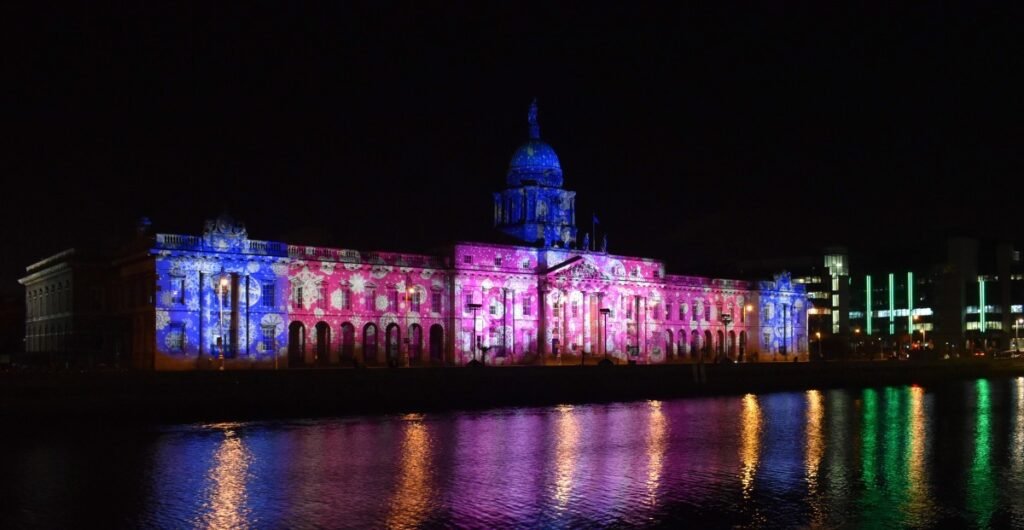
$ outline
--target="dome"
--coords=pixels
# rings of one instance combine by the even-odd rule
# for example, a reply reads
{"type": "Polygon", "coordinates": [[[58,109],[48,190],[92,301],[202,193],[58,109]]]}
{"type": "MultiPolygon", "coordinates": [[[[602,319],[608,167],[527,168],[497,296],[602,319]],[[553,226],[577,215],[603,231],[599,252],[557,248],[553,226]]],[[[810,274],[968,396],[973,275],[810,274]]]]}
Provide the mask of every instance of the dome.
{"type": "Polygon", "coordinates": [[[559,160],[553,148],[544,142],[540,140],[539,125],[537,119],[537,107],[536,99],[531,104],[528,115],[529,133],[529,140],[517,149],[510,160],[507,176],[507,185],[514,187],[530,184],[552,187],[561,187],[563,182],[562,173],[559,160]]]}
{"type": "Polygon", "coordinates": [[[535,183],[539,185],[553,187],[561,187],[563,182],[562,171],[558,157],[553,148],[539,139],[531,139],[517,149],[510,160],[507,176],[507,185],[512,186],[518,186],[535,183]]]}

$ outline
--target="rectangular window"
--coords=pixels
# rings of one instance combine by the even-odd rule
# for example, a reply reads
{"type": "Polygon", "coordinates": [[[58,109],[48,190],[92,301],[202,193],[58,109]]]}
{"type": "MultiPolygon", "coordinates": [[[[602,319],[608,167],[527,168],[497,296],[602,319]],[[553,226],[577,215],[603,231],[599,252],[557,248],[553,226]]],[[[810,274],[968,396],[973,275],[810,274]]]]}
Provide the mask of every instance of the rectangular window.
{"type": "Polygon", "coordinates": [[[342,291],[342,306],[344,310],[351,310],[352,301],[352,297],[351,288],[345,287],[342,291]]]}
{"type": "Polygon", "coordinates": [[[184,348],[184,326],[180,323],[171,323],[168,327],[166,342],[170,352],[182,352],[184,348]]]}
{"type": "Polygon", "coordinates": [[[465,255],[464,255],[463,259],[465,264],[472,264],[473,260],[473,259],[472,255],[467,255],[469,254],[465,255]]]}
{"type": "Polygon", "coordinates": [[[682,321],[685,317],[686,306],[683,302],[679,305],[678,312],[678,319],[682,321]]]}
{"type": "Polygon", "coordinates": [[[375,299],[376,297],[375,292],[375,288],[367,288],[366,291],[364,303],[364,310],[373,310],[375,306],[375,299]]]}
{"type": "Polygon", "coordinates": [[[710,303],[705,306],[705,321],[710,323],[711,319],[711,305],[710,303]]]}
{"type": "Polygon", "coordinates": [[[304,302],[303,291],[303,286],[299,286],[295,288],[295,301],[298,306],[303,306],[304,302]]]}
{"type": "Polygon", "coordinates": [[[418,291],[412,293],[410,299],[411,310],[415,312],[420,312],[420,294],[418,291]]]}
{"type": "Polygon", "coordinates": [[[440,292],[433,292],[431,300],[431,311],[435,313],[441,313],[442,296],[440,292]]]}
{"type": "Polygon", "coordinates": [[[571,309],[573,318],[577,318],[579,310],[578,303],[578,302],[573,301],[571,309]]]}
{"type": "Polygon", "coordinates": [[[633,303],[631,302],[627,302],[626,313],[626,318],[628,319],[632,319],[633,317],[633,303]]]}
{"type": "Polygon", "coordinates": [[[397,290],[391,290],[389,294],[388,309],[391,312],[396,312],[398,309],[398,294],[397,290]]]}
{"type": "Polygon", "coordinates": [[[651,309],[651,313],[653,321],[654,320],[658,320],[660,317],[660,308],[658,304],[654,304],[651,309]]]}
{"type": "Polygon", "coordinates": [[[666,320],[671,320],[672,310],[672,304],[670,303],[666,303],[665,306],[665,312],[666,320]]]}
{"type": "Polygon", "coordinates": [[[261,306],[265,308],[273,308],[275,305],[275,283],[269,282],[261,284],[261,306]]]}
{"type": "Polygon", "coordinates": [[[318,286],[318,303],[322,305],[326,305],[328,300],[328,287],[326,282],[321,282],[318,286]]]}
{"type": "Polygon", "coordinates": [[[275,349],[275,341],[276,327],[272,325],[262,326],[262,338],[260,344],[261,351],[266,352],[273,352],[275,349]]]}
{"type": "Polygon", "coordinates": [[[495,266],[496,266],[500,267],[502,264],[502,257],[500,256],[495,256],[494,261],[495,266]]]}
{"type": "Polygon", "coordinates": [[[530,316],[532,313],[532,300],[530,296],[526,295],[522,299],[522,307],[523,309],[522,314],[525,316],[530,316]]]}
{"type": "Polygon", "coordinates": [[[525,260],[524,260],[521,265],[521,268],[525,269],[529,269],[530,267],[530,263],[529,259],[525,260]]]}
{"type": "Polygon", "coordinates": [[[185,303],[185,278],[172,278],[172,302],[175,304],[181,305],[185,303]]]}
{"type": "Polygon", "coordinates": [[[498,306],[496,303],[492,303],[490,307],[489,306],[489,311],[491,315],[497,315],[497,310],[498,306]]]}
{"type": "Polygon", "coordinates": [[[473,303],[473,299],[472,294],[466,294],[465,297],[465,311],[467,312],[471,311],[470,305],[473,303]]]}
{"type": "Polygon", "coordinates": [[[553,312],[552,314],[554,318],[559,318],[560,316],[560,312],[561,306],[560,308],[560,303],[555,303],[553,307],[553,312]]]}

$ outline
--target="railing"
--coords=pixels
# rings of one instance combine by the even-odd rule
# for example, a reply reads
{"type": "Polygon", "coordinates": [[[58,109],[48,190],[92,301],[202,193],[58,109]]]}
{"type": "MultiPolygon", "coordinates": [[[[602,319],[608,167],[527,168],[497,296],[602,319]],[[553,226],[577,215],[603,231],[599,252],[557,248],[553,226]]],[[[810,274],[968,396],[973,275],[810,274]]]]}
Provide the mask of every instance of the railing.
{"type": "Polygon", "coordinates": [[[172,234],[156,234],[156,243],[159,248],[176,249],[200,249],[202,246],[202,238],[195,236],[172,234]]]}
{"type": "MultiPolygon", "coordinates": [[[[344,263],[358,263],[374,265],[387,265],[401,267],[426,268],[444,268],[444,261],[440,258],[432,256],[370,252],[361,253],[355,250],[298,245],[289,245],[281,242],[254,240],[246,240],[242,248],[244,254],[279,256],[305,260],[330,261],[344,263]]],[[[156,249],[213,251],[217,249],[207,248],[202,237],[197,236],[173,234],[156,234],[156,249]]]]}

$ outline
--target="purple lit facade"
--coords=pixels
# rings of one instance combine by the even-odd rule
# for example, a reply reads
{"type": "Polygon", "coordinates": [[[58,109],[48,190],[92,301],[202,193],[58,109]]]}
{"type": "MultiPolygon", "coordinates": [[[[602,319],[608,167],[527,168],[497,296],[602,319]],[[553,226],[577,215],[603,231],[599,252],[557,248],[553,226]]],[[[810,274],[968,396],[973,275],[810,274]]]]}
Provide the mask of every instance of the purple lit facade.
{"type": "Polygon", "coordinates": [[[117,262],[118,278],[141,280],[138,288],[150,295],[131,307],[129,348],[133,366],[163,370],[221,367],[227,369],[369,365],[464,365],[475,358],[489,365],[580,363],[606,357],[643,364],[788,359],[807,353],[807,303],[803,286],[791,284],[786,274],[761,283],[665,274],[665,263],[654,259],[614,255],[577,241],[574,192],[563,190],[561,165],[553,149],[540,139],[535,103],[529,111],[529,140],[514,153],[507,176],[507,189],[494,195],[495,228],[523,242],[521,246],[458,242],[437,255],[406,254],[305,246],[249,239],[244,226],[227,218],[207,222],[203,236],[157,234],[147,250],[117,262]]]}

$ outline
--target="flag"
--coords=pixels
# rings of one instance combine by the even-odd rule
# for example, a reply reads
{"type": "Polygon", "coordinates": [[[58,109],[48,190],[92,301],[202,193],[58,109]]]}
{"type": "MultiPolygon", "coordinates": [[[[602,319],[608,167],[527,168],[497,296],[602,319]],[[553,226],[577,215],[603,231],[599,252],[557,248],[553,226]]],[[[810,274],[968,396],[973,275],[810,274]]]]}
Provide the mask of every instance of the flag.
{"type": "Polygon", "coordinates": [[[599,221],[595,214],[594,213],[592,221],[594,225],[599,224],[599,221]]]}

